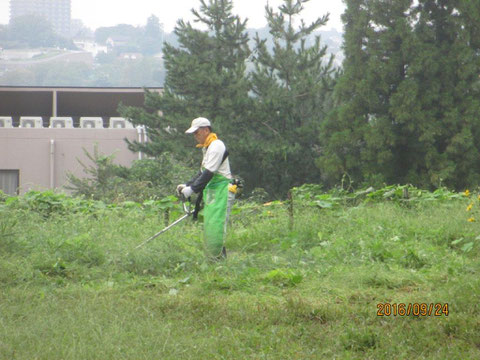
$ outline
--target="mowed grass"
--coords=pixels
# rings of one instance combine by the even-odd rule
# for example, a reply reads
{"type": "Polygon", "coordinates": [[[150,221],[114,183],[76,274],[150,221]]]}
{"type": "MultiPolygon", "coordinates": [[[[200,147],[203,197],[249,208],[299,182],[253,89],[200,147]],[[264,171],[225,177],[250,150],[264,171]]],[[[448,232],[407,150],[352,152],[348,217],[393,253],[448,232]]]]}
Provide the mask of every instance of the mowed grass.
{"type": "Polygon", "coordinates": [[[38,214],[21,210],[2,210],[0,232],[0,359],[480,359],[480,292],[478,223],[467,222],[466,201],[450,200],[405,206],[388,202],[329,210],[296,206],[294,227],[290,230],[287,209],[281,205],[241,211],[233,216],[227,243],[228,259],[217,263],[206,262],[200,236],[202,225],[184,222],[136,251],[135,246],[164,227],[163,214],[153,215],[137,210],[106,210],[90,215],[53,215],[46,219],[38,214]],[[448,316],[377,316],[378,304],[406,303],[448,304],[448,316]]]}

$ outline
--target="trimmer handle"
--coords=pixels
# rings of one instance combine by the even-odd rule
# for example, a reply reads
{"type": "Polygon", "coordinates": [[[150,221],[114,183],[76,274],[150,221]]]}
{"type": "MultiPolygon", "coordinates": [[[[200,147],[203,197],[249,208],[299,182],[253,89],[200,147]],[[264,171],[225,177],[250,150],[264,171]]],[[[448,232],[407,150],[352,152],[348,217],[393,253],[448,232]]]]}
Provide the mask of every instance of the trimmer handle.
{"type": "Polygon", "coordinates": [[[180,197],[182,201],[183,208],[185,213],[189,215],[192,213],[191,206],[191,200],[190,196],[187,200],[182,194],[180,197]],[[187,204],[188,202],[188,206],[187,204]]]}

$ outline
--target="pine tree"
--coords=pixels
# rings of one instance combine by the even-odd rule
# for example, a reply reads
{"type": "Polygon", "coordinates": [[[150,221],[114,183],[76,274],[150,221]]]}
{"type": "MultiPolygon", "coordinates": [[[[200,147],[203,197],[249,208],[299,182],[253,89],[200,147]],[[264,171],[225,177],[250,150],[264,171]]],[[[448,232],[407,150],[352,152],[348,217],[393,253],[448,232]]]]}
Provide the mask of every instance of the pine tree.
{"type": "Polygon", "coordinates": [[[319,36],[315,36],[315,42],[310,48],[305,45],[306,38],[317,29],[328,21],[328,15],[319,18],[309,25],[300,19],[299,28],[295,29],[295,23],[308,0],[285,0],[276,13],[270,6],[266,5],[266,17],[274,44],[273,49],[267,49],[266,40],[260,39],[257,33],[255,54],[253,60],[255,67],[252,77],[253,90],[255,103],[255,116],[250,125],[250,135],[244,143],[242,158],[250,162],[252,181],[262,185],[269,193],[278,195],[283,194],[293,186],[309,182],[319,182],[320,174],[314,163],[318,149],[319,125],[328,110],[327,105],[333,82],[333,56],[325,61],[326,46],[321,46],[319,36]]]}
{"type": "Polygon", "coordinates": [[[366,50],[366,46],[368,39],[367,35],[371,16],[367,8],[366,0],[347,0],[345,13],[341,16],[344,23],[344,40],[343,49],[345,57],[342,72],[334,89],[335,108],[327,117],[323,123],[320,140],[321,144],[321,153],[316,164],[322,169],[324,180],[332,186],[343,174],[348,172],[353,179],[358,179],[361,175],[360,155],[365,145],[363,133],[367,123],[366,117],[368,113],[367,99],[368,95],[366,83],[363,78],[368,59],[368,54],[366,50]]]}
{"type": "Polygon", "coordinates": [[[478,46],[478,16],[480,6],[467,1],[420,0],[415,4],[410,0],[395,1],[391,0],[359,1],[349,0],[343,19],[345,23],[344,49],[345,53],[344,72],[336,88],[338,106],[324,124],[323,153],[318,162],[334,182],[346,171],[358,181],[396,183],[412,183],[419,186],[434,187],[442,183],[457,188],[478,183],[478,126],[475,117],[478,112],[478,73],[479,67],[478,46]]]}
{"type": "Polygon", "coordinates": [[[343,74],[339,78],[335,91],[336,107],[323,124],[322,133],[322,154],[318,161],[330,184],[336,183],[344,173],[348,173],[353,179],[381,182],[395,178],[398,171],[396,124],[390,113],[390,97],[395,91],[405,76],[405,47],[409,42],[410,30],[406,13],[412,0],[387,1],[383,0],[371,1],[360,1],[348,0],[346,10],[342,17],[345,25],[343,74]]]}
{"type": "Polygon", "coordinates": [[[409,165],[404,178],[404,182],[413,182],[428,186],[436,186],[443,184],[459,189],[479,183],[480,165],[479,160],[479,124],[478,116],[480,108],[478,82],[480,59],[478,49],[478,24],[480,12],[480,3],[467,1],[421,0],[412,10],[412,19],[418,20],[413,25],[415,40],[412,49],[413,54],[406,73],[406,78],[398,92],[391,100],[393,114],[403,126],[406,148],[410,156],[403,161],[409,165]]]}
{"type": "MultiPolygon", "coordinates": [[[[147,92],[145,104],[147,111],[131,108],[122,110],[124,114],[131,119],[134,124],[146,125],[150,140],[148,144],[131,143],[131,149],[141,150],[150,155],[154,156],[166,151],[173,151],[178,155],[188,158],[193,156],[191,137],[182,134],[188,128],[192,119],[202,116],[211,120],[215,131],[224,134],[234,134],[234,130],[242,121],[242,115],[248,106],[249,83],[245,75],[246,61],[250,54],[245,22],[232,13],[233,7],[233,0],[200,0],[201,5],[199,10],[192,10],[196,22],[202,24],[207,30],[196,29],[190,22],[179,20],[174,31],[180,44],[178,48],[166,43],[164,47],[164,58],[167,75],[162,96],[152,92],[147,92]]],[[[226,139],[227,146],[235,143],[235,136],[226,139]]]]}

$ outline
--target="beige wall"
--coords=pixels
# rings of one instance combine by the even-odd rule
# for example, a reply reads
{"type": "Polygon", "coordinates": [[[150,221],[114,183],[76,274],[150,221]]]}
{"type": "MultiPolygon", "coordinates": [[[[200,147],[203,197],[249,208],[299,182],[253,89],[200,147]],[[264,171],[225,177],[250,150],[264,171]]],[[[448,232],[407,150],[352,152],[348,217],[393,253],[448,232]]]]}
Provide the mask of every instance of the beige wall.
{"type": "Polygon", "coordinates": [[[94,144],[98,143],[99,152],[108,155],[116,153],[114,162],[126,166],[130,166],[133,160],[138,159],[140,155],[130,152],[124,139],[136,140],[138,135],[136,129],[82,129],[78,128],[68,129],[30,128],[0,128],[0,170],[19,170],[19,181],[21,194],[31,189],[37,189],[42,190],[50,188],[52,183],[54,188],[62,188],[66,183],[66,173],[70,172],[79,177],[85,177],[82,166],[78,163],[77,158],[87,165],[93,164],[85,155],[82,148],[93,154],[94,144]],[[53,140],[53,155],[51,155],[51,140],[53,140]]]}

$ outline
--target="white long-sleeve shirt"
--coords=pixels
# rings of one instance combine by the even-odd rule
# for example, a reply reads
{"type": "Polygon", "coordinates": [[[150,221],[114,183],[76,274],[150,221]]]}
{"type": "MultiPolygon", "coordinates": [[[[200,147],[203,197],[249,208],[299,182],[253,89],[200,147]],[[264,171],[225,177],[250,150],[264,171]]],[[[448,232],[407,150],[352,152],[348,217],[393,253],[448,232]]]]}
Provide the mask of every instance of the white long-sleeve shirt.
{"type": "Polygon", "coordinates": [[[217,139],[212,142],[207,148],[202,148],[203,156],[202,164],[202,168],[209,170],[210,172],[217,173],[229,179],[232,179],[228,156],[222,163],[222,161],[226,148],[225,145],[221,140],[217,139]]]}

